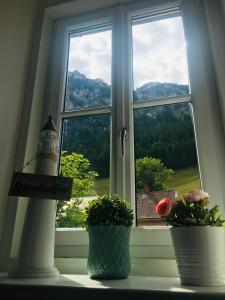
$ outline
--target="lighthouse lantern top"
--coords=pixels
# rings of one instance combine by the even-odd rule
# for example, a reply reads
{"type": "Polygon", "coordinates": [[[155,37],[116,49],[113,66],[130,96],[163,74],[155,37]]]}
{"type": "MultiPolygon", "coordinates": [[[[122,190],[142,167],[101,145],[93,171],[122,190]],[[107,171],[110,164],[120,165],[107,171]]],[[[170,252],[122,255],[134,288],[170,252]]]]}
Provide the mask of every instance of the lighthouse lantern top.
{"type": "Polygon", "coordinates": [[[57,132],[57,130],[51,115],[48,117],[48,120],[41,130],[41,132],[44,131],[48,131],[46,130],[51,131],[57,132]]]}

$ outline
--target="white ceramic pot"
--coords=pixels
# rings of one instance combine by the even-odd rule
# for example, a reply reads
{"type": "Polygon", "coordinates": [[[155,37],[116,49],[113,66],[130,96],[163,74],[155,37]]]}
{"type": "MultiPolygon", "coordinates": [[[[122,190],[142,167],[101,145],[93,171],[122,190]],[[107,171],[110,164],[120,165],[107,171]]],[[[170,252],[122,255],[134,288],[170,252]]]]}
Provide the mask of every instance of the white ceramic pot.
{"type": "Polygon", "coordinates": [[[225,229],[221,227],[209,226],[193,226],[189,227],[174,227],[170,228],[171,235],[176,258],[178,270],[181,282],[183,285],[206,286],[218,286],[225,285],[225,229]]]}

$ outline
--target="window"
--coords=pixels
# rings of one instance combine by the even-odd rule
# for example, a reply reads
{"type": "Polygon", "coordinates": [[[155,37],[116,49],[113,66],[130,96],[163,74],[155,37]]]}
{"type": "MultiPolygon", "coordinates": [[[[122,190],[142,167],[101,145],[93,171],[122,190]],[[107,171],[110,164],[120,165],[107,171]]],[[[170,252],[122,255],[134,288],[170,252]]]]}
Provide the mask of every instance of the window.
{"type": "Polygon", "coordinates": [[[186,55],[186,47],[181,16],[179,16],[179,12],[174,11],[173,14],[134,18],[132,22],[133,60],[133,103],[134,125],[134,143],[136,174],[136,195],[137,225],[146,225],[161,224],[155,210],[155,204],[166,195],[173,199],[177,194],[183,194],[194,188],[201,188],[195,140],[190,93],[186,55]]]}
{"type": "MultiPolygon", "coordinates": [[[[175,198],[175,192],[181,193],[186,192],[191,188],[199,188],[201,184],[199,173],[192,113],[190,89],[188,77],[185,42],[181,16],[178,7],[173,7],[168,10],[141,13],[137,12],[126,19],[122,13],[122,8],[115,11],[111,10],[107,17],[103,20],[96,18],[91,24],[78,22],[66,29],[66,38],[64,56],[64,78],[61,101],[60,119],[61,123],[61,148],[63,158],[74,153],[79,156],[79,161],[86,158],[88,166],[81,165],[77,166],[77,170],[74,190],[75,205],[80,209],[91,199],[97,195],[109,192],[116,192],[129,201],[136,212],[136,226],[161,224],[155,212],[154,208],[157,202],[165,193],[175,198]],[[117,25],[128,21],[125,27],[117,25]]],[[[61,218],[65,215],[68,206],[74,205],[73,201],[66,206],[60,206],[61,218]]],[[[67,226],[81,226],[79,223],[58,222],[67,226]]]]}

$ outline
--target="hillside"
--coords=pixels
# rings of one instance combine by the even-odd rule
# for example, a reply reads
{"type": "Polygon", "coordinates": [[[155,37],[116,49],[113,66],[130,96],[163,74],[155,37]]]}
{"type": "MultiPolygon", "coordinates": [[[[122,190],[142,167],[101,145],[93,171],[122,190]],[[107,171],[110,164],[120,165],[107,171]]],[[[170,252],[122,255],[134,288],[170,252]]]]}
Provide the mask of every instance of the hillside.
{"type": "MultiPolygon", "coordinates": [[[[68,79],[66,96],[65,107],[67,111],[73,110],[74,108],[78,109],[85,108],[106,106],[110,104],[111,92],[111,86],[106,83],[100,79],[89,79],[84,75],[77,71],[68,72],[68,79]]],[[[174,96],[188,94],[188,85],[181,85],[170,83],[150,82],[138,88],[134,92],[134,101],[154,99],[174,96]]]]}
{"type": "Polygon", "coordinates": [[[150,83],[145,84],[139,88],[137,88],[134,92],[134,101],[141,100],[156,99],[166,97],[170,97],[175,96],[188,94],[188,86],[186,85],[180,85],[173,83],[150,82],[150,83]]]}
{"type": "Polygon", "coordinates": [[[65,110],[69,111],[75,108],[78,109],[84,108],[97,107],[106,106],[110,104],[111,87],[106,83],[100,79],[89,79],[84,75],[77,71],[69,72],[68,73],[67,89],[66,93],[65,110]]]}

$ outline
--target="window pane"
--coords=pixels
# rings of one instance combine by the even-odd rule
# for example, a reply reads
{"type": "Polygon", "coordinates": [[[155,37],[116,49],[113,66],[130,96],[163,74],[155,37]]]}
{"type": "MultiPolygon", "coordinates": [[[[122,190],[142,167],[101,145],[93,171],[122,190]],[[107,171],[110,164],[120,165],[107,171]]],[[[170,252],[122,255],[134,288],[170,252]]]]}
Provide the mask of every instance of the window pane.
{"type": "Polygon", "coordinates": [[[88,201],[99,195],[109,192],[110,157],[110,126],[111,118],[110,114],[100,114],[102,115],[89,116],[64,119],[63,123],[62,146],[62,150],[60,172],[62,175],[74,178],[73,185],[72,199],[63,206],[62,201],[58,203],[57,224],[58,227],[80,227],[82,224],[82,208],[86,205],[88,201]]]}
{"type": "Polygon", "coordinates": [[[108,106],[111,102],[111,30],[107,30],[105,31],[75,35],[70,35],[70,42],[68,64],[67,80],[65,100],[65,111],[70,111],[79,109],[108,106]]]}
{"type": "Polygon", "coordinates": [[[191,105],[187,103],[174,104],[138,109],[134,109],[135,143],[136,175],[136,193],[137,215],[137,225],[151,225],[158,217],[155,212],[155,206],[157,202],[165,196],[174,197],[176,191],[178,195],[188,192],[191,189],[201,187],[197,158],[195,140],[192,118],[192,112],[191,105]]]}
{"type": "Polygon", "coordinates": [[[142,23],[135,21],[132,26],[133,50],[133,63],[134,101],[149,100],[185,94],[189,93],[186,53],[186,47],[181,17],[175,17],[154,21],[150,21],[142,23]]]}

